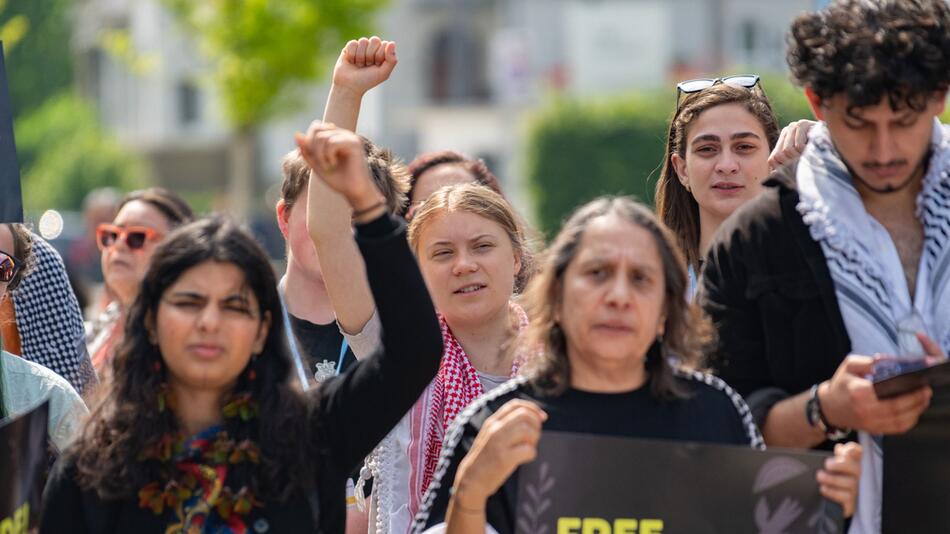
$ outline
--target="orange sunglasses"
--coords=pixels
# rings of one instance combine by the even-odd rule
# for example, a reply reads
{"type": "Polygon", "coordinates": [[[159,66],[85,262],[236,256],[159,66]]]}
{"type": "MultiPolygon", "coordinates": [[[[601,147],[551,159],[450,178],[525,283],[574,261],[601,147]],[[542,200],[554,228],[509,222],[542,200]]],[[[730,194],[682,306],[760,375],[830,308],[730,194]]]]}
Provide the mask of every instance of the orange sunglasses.
{"type": "Polygon", "coordinates": [[[134,250],[140,249],[149,241],[159,240],[162,234],[151,228],[140,226],[136,226],[122,227],[107,223],[102,223],[97,227],[96,234],[98,248],[102,250],[112,247],[119,239],[123,239],[129,249],[134,250]]]}

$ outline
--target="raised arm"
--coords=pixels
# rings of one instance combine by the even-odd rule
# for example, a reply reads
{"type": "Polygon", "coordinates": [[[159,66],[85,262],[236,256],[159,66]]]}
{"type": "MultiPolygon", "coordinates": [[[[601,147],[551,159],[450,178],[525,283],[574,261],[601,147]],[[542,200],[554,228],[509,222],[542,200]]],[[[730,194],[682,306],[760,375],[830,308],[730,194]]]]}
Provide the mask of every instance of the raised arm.
{"type": "MultiPolygon", "coordinates": [[[[352,236],[351,209],[345,198],[320,180],[311,171],[307,203],[307,218],[308,230],[316,249],[328,294],[338,322],[344,333],[354,337],[362,332],[373,315],[375,304],[367,282],[364,264],[352,236]]],[[[347,130],[355,130],[363,94],[388,79],[396,64],[395,43],[374,38],[349,41],[342,51],[334,68],[332,84],[323,119],[347,130]]],[[[315,122],[308,131],[307,138],[301,148],[312,170],[314,164],[306,157],[311,150],[304,148],[313,144],[312,133],[323,123],[315,122]]],[[[359,358],[368,355],[355,343],[351,343],[355,355],[359,358]]]]}
{"type": "Polygon", "coordinates": [[[378,350],[342,375],[326,382],[314,394],[320,396],[321,425],[324,429],[323,435],[336,460],[347,470],[355,468],[411,407],[437,372],[442,350],[441,332],[432,303],[418,267],[405,239],[405,226],[401,221],[388,214],[384,198],[370,179],[360,138],[351,132],[325,125],[316,129],[312,157],[317,176],[346,199],[353,210],[359,248],[365,261],[368,277],[383,328],[382,345],[378,350]]]}
{"type": "Polygon", "coordinates": [[[324,114],[324,121],[352,131],[356,130],[362,99],[366,92],[387,80],[393,71],[397,63],[395,42],[381,40],[378,36],[349,41],[342,51],[334,67],[331,87],[324,114]]]}

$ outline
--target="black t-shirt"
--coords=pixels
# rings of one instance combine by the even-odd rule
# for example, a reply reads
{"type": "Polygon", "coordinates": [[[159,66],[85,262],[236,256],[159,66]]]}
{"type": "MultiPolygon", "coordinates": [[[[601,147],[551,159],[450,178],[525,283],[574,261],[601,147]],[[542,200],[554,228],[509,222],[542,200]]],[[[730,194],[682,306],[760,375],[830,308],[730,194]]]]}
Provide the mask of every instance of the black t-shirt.
{"type": "MultiPolygon", "coordinates": [[[[484,421],[508,401],[518,398],[536,402],[549,416],[542,426],[543,431],[573,432],[624,437],[670,440],[763,447],[762,439],[743,400],[722,381],[709,375],[684,371],[677,377],[691,394],[688,398],[677,400],[664,400],[653,397],[648,384],[634,391],[612,394],[587,392],[571,389],[556,397],[540,395],[522,380],[509,382],[482,397],[468,419],[457,418],[461,431],[450,432],[446,437],[439,468],[430,486],[421,512],[417,517],[417,533],[422,526],[430,527],[444,521],[449,498],[449,490],[454,483],[458,464],[468,451],[484,421]]],[[[518,470],[489,498],[486,509],[488,522],[501,534],[514,532],[518,470]]]]}
{"type": "MultiPolygon", "coordinates": [[[[316,385],[315,374],[318,363],[328,362],[334,371],[338,369],[341,349],[345,338],[340,332],[337,324],[333,322],[324,325],[312,323],[288,313],[294,337],[296,341],[296,348],[302,359],[307,377],[312,387],[316,385]]],[[[341,372],[345,371],[356,362],[355,356],[349,346],[344,354],[341,372]]]]}
{"type": "MultiPolygon", "coordinates": [[[[342,368],[338,367],[344,336],[340,333],[337,323],[333,322],[324,325],[312,323],[288,313],[291,325],[296,341],[296,347],[303,361],[305,373],[310,383],[311,388],[317,385],[315,374],[318,362],[326,365],[328,361],[334,370],[339,369],[341,373],[345,371],[357,361],[353,351],[348,347],[343,356],[342,368]]],[[[365,483],[364,492],[368,495],[372,490],[372,478],[365,483]]],[[[353,472],[351,477],[354,481],[358,480],[362,465],[353,472]]]]}

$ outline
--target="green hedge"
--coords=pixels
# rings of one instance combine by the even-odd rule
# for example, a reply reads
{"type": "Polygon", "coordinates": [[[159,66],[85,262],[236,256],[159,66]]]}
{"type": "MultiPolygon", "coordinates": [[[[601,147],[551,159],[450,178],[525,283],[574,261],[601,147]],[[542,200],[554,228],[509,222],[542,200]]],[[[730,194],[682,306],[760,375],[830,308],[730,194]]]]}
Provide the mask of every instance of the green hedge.
{"type": "MultiPolygon", "coordinates": [[[[667,125],[675,104],[675,89],[659,93],[641,93],[606,99],[584,101],[562,98],[552,101],[531,120],[526,155],[526,169],[530,189],[537,210],[536,218],[541,230],[550,236],[558,229],[563,219],[577,206],[602,194],[630,194],[652,205],[654,185],[662,163],[667,125]]],[[[799,90],[780,77],[769,77],[762,82],[782,125],[796,119],[811,117],[806,100],[799,90]]]]}

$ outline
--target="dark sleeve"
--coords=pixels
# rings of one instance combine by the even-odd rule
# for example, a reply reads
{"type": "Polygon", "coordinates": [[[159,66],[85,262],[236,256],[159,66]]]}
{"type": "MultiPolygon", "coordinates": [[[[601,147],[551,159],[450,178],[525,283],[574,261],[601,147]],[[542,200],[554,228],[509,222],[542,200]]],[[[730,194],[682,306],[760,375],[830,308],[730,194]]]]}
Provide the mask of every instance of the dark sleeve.
{"type": "MultiPolygon", "coordinates": [[[[446,437],[436,471],[414,521],[412,532],[420,533],[445,521],[449,501],[459,465],[471,448],[476,437],[485,421],[494,411],[490,406],[484,406],[466,419],[459,415],[446,437]]],[[[491,495],[486,504],[486,521],[500,534],[513,533],[515,520],[512,511],[514,507],[514,495],[517,490],[517,470],[495,494],[491,495]]],[[[499,406],[504,402],[498,401],[494,405],[499,406]]]]}
{"type": "Polygon", "coordinates": [[[744,256],[748,253],[749,230],[730,218],[717,234],[711,246],[704,265],[697,301],[712,321],[717,331],[717,344],[708,355],[708,364],[714,373],[744,396],[771,384],[770,372],[764,352],[763,328],[753,301],[745,296],[749,274],[747,270],[749,259],[744,256]]]}
{"type": "Polygon", "coordinates": [[[82,492],[75,480],[75,469],[69,461],[62,457],[54,465],[44,490],[39,532],[41,534],[56,534],[68,532],[81,534],[87,532],[82,492]]]}
{"type": "Polygon", "coordinates": [[[342,375],[329,380],[312,392],[319,397],[318,415],[324,449],[331,457],[333,463],[346,473],[354,469],[411,407],[437,372],[442,352],[441,332],[430,297],[414,257],[407,244],[405,224],[387,214],[369,223],[357,226],[356,239],[365,261],[367,274],[382,326],[381,348],[367,358],[356,363],[342,375]]]}

